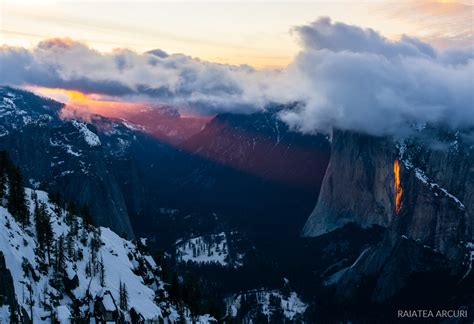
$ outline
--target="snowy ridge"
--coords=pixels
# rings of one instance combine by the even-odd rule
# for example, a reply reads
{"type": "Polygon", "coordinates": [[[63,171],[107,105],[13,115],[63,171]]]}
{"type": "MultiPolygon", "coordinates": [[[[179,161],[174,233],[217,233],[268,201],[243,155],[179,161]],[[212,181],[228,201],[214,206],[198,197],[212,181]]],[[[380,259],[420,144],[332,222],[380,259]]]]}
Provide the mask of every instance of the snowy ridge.
{"type": "Polygon", "coordinates": [[[15,130],[28,124],[34,123],[41,124],[50,122],[52,118],[51,114],[54,108],[47,106],[51,103],[50,99],[47,99],[46,105],[43,105],[40,110],[34,111],[30,111],[29,106],[25,103],[24,92],[18,91],[14,89],[0,86],[0,120],[2,124],[0,128],[0,137],[10,134],[9,130],[15,130]]]}
{"type": "MultiPolygon", "coordinates": [[[[159,276],[160,269],[151,257],[143,252],[140,242],[135,243],[125,240],[107,228],[98,228],[85,224],[82,219],[74,216],[50,201],[46,192],[25,189],[30,212],[30,225],[21,226],[5,207],[0,206],[0,249],[3,253],[6,265],[12,275],[17,303],[27,314],[32,314],[34,323],[50,323],[55,319],[63,323],[70,323],[72,318],[83,319],[92,321],[97,315],[95,310],[98,303],[126,322],[131,322],[129,310],[133,309],[143,320],[158,320],[168,323],[177,322],[180,318],[177,308],[170,303],[167,293],[159,276]],[[35,208],[39,205],[44,206],[51,223],[53,243],[51,253],[46,253],[40,246],[35,225],[35,208]],[[122,303],[121,285],[127,291],[126,303],[122,303]],[[61,262],[59,267],[54,266],[61,262]]],[[[206,323],[212,322],[213,318],[209,316],[192,317],[187,309],[182,312],[185,322],[196,321],[206,323]]],[[[0,310],[0,323],[9,322],[10,310],[4,306],[0,310]]]]}
{"type": "Polygon", "coordinates": [[[71,120],[72,124],[78,129],[83,136],[87,144],[92,147],[101,145],[101,142],[97,134],[93,133],[92,131],[88,129],[87,125],[83,123],[76,120],[71,120]]]}
{"type": "Polygon", "coordinates": [[[8,91],[0,104],[0,116],[3,117],[10,115],[16,115],[23,116],[27,114],[28,113],[24,110],[20,109],[15,105],[14,100],[16,97],[14,93],[8,91]]]}

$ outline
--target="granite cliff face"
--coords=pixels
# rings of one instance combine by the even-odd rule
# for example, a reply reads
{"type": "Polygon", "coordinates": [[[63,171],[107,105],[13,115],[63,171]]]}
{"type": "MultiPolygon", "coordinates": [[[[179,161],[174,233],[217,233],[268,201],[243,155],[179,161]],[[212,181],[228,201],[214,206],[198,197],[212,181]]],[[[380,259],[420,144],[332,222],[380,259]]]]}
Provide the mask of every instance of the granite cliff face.
{"type": "Polygon", "coordinates": [[[409,286],[413,288],[413,277],[422,273],[438,276],[445,282],[449,282],[454,286],[472,276],[473,240],[474,150],[467,132],[449,132],[438,128],[424,127],[411,136],[401,140],[374,137],[335,130],[332,145],[332,154],[319,199],[303,230],[304,236],[318,236],[350,223],[365,227],[375,224],[387,227],[386,235],[381,242],[362,251],[360,256],[351,267],[343,269],[332,278],[331,283],[336,283],[337,298],[350,299],[363,289],[369,299],[375,302],[385,302],[395,297],[409,286]],[[400,182],[398,192],[396,182],[398,175],[400,182]],[[396,191],[400,197],[397,205],[396,191]]]}
{"type": "Polygon", "coordinates": [[[394,202],[392,198],[394,194],[393,181],[393,159],[396,153],[393,144],[389,139],[336,130],[333,134],[331,149],[331,156],[316,206],[303,228],[303,236],[318,236],[330,232],[347,224],[353,222],[364,228],[373,225],[388,226],[393,218],[394,202]]]}

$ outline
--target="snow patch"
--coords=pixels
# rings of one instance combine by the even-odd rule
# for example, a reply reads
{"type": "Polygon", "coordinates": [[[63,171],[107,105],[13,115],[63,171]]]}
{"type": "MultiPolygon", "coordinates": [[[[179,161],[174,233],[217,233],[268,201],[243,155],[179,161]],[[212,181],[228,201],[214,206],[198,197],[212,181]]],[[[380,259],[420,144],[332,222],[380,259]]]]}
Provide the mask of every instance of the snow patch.
{"type": "Polygon", "coordinates": [[[99,146],[101,145],[101,142],[97,134],[93,133],[87,126],[87,125],[83,123],[76,120],[71,120],[72,124],[81,132],[87,144],[92,147],[99,146]]]}
{"type": "Polygon", "coordinates": [[[222,233],[206,236],[201,236],[192,238],[186,241],[178,241],[176,247],[176,257],[179,262],[183,262],[210,263],[219,264],[223,266],[227,266],[228,246],[226,235],[223,231],[222,233]]]}
{"type": "MultiPolygon", "coordinates": [[[[293,321],[304,314],[308,306],[298,296],[296,292],[291,292],[284,294],[278,290],[270,290],[263,289],[259,290],[254,290],[232,296],[227,302],[228,315],[234,318],[237,317],[242,305],[245,301],[255,297],[257,304],[255,305],[250,305],[260,308],[259,309],[268,319],[270,321],[273,314],[278,311],[277,307],[283,312],[283,316],[288,320],[293,321]]],[[[240,314],[245,318],[246,314],[240,314]]]]}
{"type": "MultiPolygon", "coordinates": [[[[430,188],[440,192],[445,196],[449,198],[454,201],[457,205],[459,209],[464,210],[465,208],[464,204],[455,196],[442,187],[438,184],[430,180],[423,170],[414,166],[412,162],[407,158],[404,157],[406,150],[406,144],[403,142],[398,144],[399,154],[399,159],[403,162],[406,169],[414,171],[416,178],[430,188]]],[[[437,191],[434,195],[438,195],[437,191]]]]}

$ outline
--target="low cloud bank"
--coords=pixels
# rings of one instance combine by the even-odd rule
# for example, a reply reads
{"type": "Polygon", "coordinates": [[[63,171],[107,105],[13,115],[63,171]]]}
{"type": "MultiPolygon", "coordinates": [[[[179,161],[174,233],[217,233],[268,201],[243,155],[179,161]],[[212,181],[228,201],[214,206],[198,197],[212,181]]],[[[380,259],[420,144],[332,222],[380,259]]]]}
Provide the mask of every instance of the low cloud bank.
{"type": "Polygon", "coordinates": [[[301,51],[287,68],[276,70],[256,70],[248,66],[233,66],[207,62],[179,54],[169,54],[159,48],[142,54],[127,50],[119,50],[109,53],[100,53],[82,44],[69,39],[54,39],[43,41],[31,50],[6,46],[0,47],[0,84],[38,86],[79,90],[86,93],[94,93],[121,98],[126,101],[141,100],[170,103],[199,114],[213,114],[221,112],[249,113],[263,109],[270,103],[282,103],[299,102],[295,108],[280,113],[281,118],[295,129],[304,132],[329,132],[332,127],[355,130],[377,135],[403,134],[415,125],[427,123],[441,123],[453,128],[474,128],[474,48],[448,50],[440,52],[420,40],[404,36],[398,41],[389,40],[373,30],[333,22],[328,18],[321,18],[311,24],[294,28],[293,32],[300,39],[301,51]]]}

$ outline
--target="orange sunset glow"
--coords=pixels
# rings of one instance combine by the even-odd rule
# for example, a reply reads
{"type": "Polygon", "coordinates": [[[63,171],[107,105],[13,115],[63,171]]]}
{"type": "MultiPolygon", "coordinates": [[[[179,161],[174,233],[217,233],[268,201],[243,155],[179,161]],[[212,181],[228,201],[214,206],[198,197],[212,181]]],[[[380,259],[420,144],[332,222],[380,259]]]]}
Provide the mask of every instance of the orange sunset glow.
{"type": "Polygon", "coordinates": [[[65,119],[74,118],[90,121],[92,116],[97,115],[104,117],[124,120],[131,124],[138,126],[137,128],[163,142],[175,145],[187,139],[201,130],[214,116],[199,116],[188,114],[170,114],[165,110],[159,109],[167,107],[158,103],[128,101],[121,99],[117,99],[98,94],[90,94],[84,93],[78,90],[73,90],[57,88],[35,87],[25,87],[31,91],[46,97],[52,98],[65,104],[64,108],[61,111],[60,116],[65,119]]]}
{"type": "Polygon", "coordinates": [[[72,90],[57,88],[35,87],[28,87],[28,89],[41,95],[52,98],[66,104],[62,112],[62,116],[66,118],[69,116],[76,114],[84,118],[86,113],[87,115],[96,114],[106,117],[117,118],[123,118],[130,113],[137,112],[146,107],[146,103],[140,103],[121,101],[115,101],[98,94],[86,94],[76,90],[72,90]]]}

